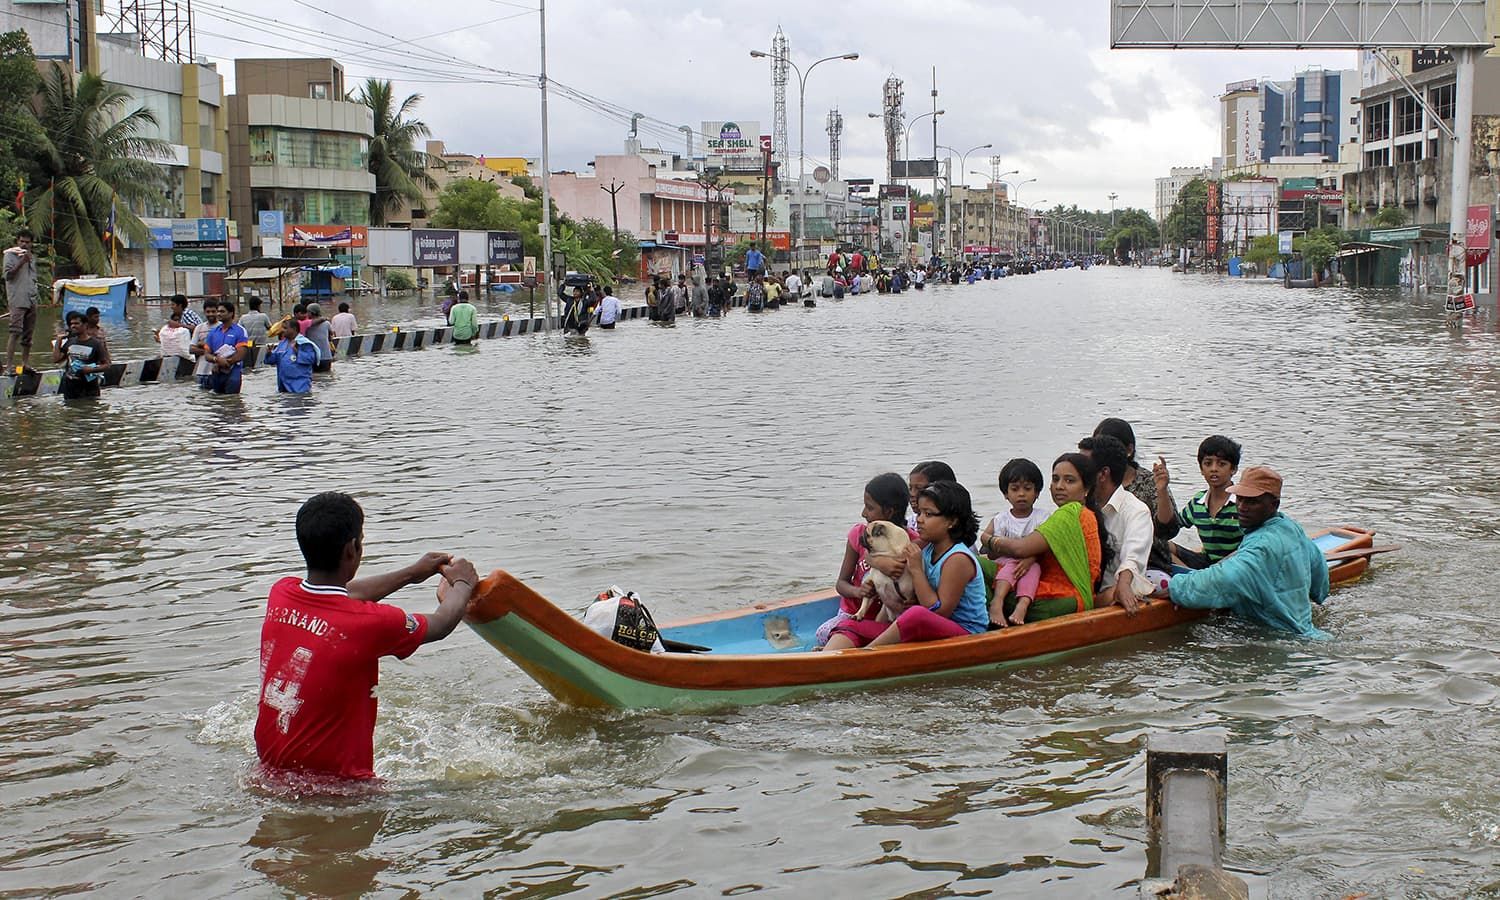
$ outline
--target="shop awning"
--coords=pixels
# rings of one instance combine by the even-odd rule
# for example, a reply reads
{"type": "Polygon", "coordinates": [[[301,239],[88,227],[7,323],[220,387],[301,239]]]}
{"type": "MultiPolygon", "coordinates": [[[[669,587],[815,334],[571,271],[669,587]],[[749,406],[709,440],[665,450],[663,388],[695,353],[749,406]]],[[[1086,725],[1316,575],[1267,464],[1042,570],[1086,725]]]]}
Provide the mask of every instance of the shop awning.
{"type": "Polygon", "coordinates": [[[1400,248],[1393,245],[1377,243],[1361,242],[1351,242],[1343,246],[1339,251],[1335,253],[1334,258],[1343,258],[1358,255],[1377,252],[1383,250],[1399,250],[1400,248]]]}

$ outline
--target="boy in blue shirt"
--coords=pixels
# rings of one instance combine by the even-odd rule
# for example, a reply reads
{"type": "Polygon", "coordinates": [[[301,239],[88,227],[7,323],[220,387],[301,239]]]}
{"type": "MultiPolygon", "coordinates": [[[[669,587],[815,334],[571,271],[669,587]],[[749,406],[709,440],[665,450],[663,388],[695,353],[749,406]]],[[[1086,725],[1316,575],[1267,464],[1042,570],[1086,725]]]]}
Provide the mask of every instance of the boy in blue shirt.
{"type": "Polygon", "coordinates": [[[276,365],[278,392],[300,394],[311,393],[311,376],[320,356],[316,345],[292,326],[281,330],[280,340],[267,354],[267,362],[276,365]]]}

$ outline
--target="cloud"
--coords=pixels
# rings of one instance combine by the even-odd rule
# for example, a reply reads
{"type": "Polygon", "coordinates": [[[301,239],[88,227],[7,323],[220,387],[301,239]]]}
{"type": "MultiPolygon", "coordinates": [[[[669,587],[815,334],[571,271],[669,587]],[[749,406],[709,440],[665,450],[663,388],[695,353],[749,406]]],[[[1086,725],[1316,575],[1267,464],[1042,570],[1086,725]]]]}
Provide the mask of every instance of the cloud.
{"type": "MultiPolygon", "coordinates": [[[[750,49],[766,49],[779,23],[799,64],[854,50],[860,60],[820,63],[806,81],[806,142],[808,169],[828,158],[825,116],[836,105],[844,117],[842,172],[847,176],[884,177],[884,128],[865,113],[880,111],[882,84],[893,72],[904,80],[907,118],[930,110],[933,66],[940,96],[939,143],[962,150],[989,142],[995,147],[970,154],[967,169],[988,170],[982,155],[999,154],[1002,168],[1038,178],[1024,197],[1104,209],[1113,190],[1122,206],[1152,206],[1155,177],[1174,165],[1203,164],[1219,152],[1217,95],[1228,81],[1264,76],[1283,79],[1305,66],[1354,67],[1353,53],[1276,53],[1241,51],[1113,51],[1108,48],[1108,7],[1097,0],[1055,0],[1047,4],[940,0],[913,6],[908,0],[767,0],[753,7],[640,0],[628,4],[554,3],[547,12],[549,77],[621,107],[612,113],[554,94],[549,105],[552,168],[581,170],[596,154],[620,152],[631,110],[651,116],[645,140],[675,149],[686,145],[676,126],[711,120],[759,121],[765,134],[772,131],[772,87],[769,61],[749,58],[750,49]]],[[[511,0],[441,4],[365,0],[344,20],[293,0],[264,0],[256,8],[265,23],[254,31],[225,19],[228,0],[194,5],[200,50],[222,61],[237,56],[330,55],[344,62],[351,85],[366,76],[391,77],[399,92],[425,95],[418,114],[451,149],[490,155],[540,156],[539,99],[535,88],[485,83],[430,83],[456,59],[511,72],[535,74],[539,67],[537,16],[511,0]]],[[[787,89],[791,159],[796,167],[800,118],[796,73],[787,89]]],[[[912,156],[932,154],[931,120],[923,120],[911,132],[912,156]]]]}

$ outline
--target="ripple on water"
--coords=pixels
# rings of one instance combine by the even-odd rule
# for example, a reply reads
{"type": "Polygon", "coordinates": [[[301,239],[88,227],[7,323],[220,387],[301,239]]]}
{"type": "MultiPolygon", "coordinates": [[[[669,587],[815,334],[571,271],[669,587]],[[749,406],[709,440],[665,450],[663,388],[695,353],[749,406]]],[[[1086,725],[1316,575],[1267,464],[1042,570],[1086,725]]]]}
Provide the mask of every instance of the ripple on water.
{"type": "MultiPolygon", "coordinates": [[[[1483,749],[1495,743],[1498,464],[1484,449],[1500,434],[1496,320],[1449,326],[1429,302],[1382,292],[1314,291],[1152,272],[1099,270],[1037,276],[658,329],[636,324],[583,340],[495,340],[464,356],[447,347],[340,362],[311,398],[278,398],[260,375],[237,400],[207,397],[186,384],[114,391],[88,409],[47,400],[0,408],[0,448],[13,482],[0,498],[0,723],[0,892],[221,895],[404,893],[546,895],[865,892],[874,896],[1131,892],[1143,868],[1142,745],[1154,730],[1220,730],[1231,743],[1231,863],[1268,874],[1271,896],[1473,895],[1495,891],[1500,765],[1483,749]],[[318,489],[352,490],[366,507],[367,567],[397,566],[425,548],[461,549],[483,568],[504,565],[571,609],[611,582],[639,590],[661,620],[807,591],[830,583],[865,480],[934,457],[952,463],[986,516],[1001,507],[994,472],[1011,456],[1050,461],[1108,414],[1135,424],[1142,458],[1169,457],[1180,501],[1197,484],[1193,452],[1204,434],[1224,431],[1245,442],[1245,464],[1271,462],[1287,477],[1287,510],[1304,523],[1367,523],[1404,548],[1315,614],[1334,640],[1308,644],[1217,619],[993,674],[704,715],[567,711],[467,632],[383,670],[374,791],[346,797],[262,791],[251,775],[259,615],[268,584],[299,567],[291,520],[296,503],[318,489]]],[[[359,300],[361,321],[375,325],[437,318],[433,299],[359,300]]],[[[412,588],[392,602],[428,609],[431,593],[412,588]]],[[[151,316],[116,343],[141,347],[151,316]]]]}

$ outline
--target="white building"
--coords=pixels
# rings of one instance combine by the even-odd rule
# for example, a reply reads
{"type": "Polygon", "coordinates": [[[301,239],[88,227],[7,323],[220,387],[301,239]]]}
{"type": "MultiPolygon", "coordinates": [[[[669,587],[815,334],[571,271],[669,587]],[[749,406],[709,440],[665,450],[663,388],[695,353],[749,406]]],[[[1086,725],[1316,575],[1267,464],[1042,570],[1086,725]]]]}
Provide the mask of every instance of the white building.
{"type": "Polygon", "coordinates": [[[1189,183],[1195,179],[1214,177],[1214,171],[1208,167],[1172,167],[1168,176],[1156,178],[1155,218],[1159,226],[1164,224],[1182,189],[1189,183]]]}

